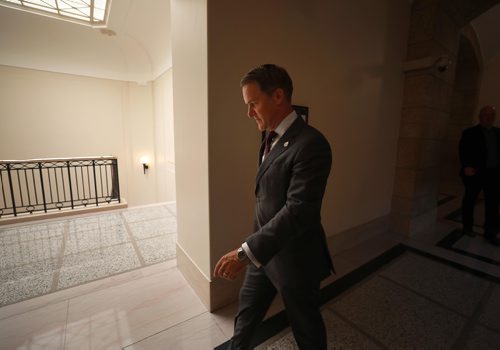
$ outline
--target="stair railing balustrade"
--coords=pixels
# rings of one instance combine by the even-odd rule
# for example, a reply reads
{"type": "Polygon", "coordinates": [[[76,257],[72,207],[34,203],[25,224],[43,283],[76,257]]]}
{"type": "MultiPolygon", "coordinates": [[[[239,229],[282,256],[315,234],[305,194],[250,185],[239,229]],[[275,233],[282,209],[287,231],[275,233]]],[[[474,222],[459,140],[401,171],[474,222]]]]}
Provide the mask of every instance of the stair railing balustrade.
{"type": "Polygon", "coordinates": [[[116,157],[82,157],[80,158],[62,158],[19,160],[0,160],[0,217],[15,217],[20,215],[54,211],[70,208],[72,209],[103,205],[121,202],[120,196],[118,170],[118,161],[116,157]]]}

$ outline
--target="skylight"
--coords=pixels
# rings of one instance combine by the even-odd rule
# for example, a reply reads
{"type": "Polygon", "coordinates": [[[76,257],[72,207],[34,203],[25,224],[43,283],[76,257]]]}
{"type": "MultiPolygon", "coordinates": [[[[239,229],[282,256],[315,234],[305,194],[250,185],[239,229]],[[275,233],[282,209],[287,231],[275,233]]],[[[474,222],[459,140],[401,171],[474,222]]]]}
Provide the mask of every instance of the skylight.
{"type": "Polygon", "coordinates": [[[111,0],[0,0],[0,6],[8,7],[65,20],[93,26],[105,26],[107,21],[111,0]]]}

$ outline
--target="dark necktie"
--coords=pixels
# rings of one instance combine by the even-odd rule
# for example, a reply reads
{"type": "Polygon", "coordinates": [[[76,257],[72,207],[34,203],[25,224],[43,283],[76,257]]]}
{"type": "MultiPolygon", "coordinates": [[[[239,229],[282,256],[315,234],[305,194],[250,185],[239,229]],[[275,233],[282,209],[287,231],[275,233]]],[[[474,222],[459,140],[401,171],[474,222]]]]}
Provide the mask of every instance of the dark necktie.
{"type": "Polygon", "coordinates": [[[265,159],[270,151],[271,151],[271,147],[273,140],[278,134],[274,131],[270,131],[269,133],[268,131],[265,141],[264,159],[265,159]]]}

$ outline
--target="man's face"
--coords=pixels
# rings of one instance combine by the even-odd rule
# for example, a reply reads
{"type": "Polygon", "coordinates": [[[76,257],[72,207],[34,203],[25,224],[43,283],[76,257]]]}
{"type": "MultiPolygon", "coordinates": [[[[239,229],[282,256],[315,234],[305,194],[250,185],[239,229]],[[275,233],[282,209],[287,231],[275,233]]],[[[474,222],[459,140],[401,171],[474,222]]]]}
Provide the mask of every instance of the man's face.
{"type": "Polygon", "coordinates": [[[259,131],[270,130],[274,127],[274,120],[276,112],[277,103],[274,92],[271,97],[262,91],[256,83],[252,82],[252,83],[247,84],[242,87],[243,99],[248,108],[247,114],[249,118],[252,118],[256,121],[259,131]]]}
{"type": "Polygon", "coordinates": [[[492,127],[494,124],[496,113],[495,109],[491,108],[483,108],[480,113],[479,118],[480,123],[483,127],[488,128],[492,127]]]}

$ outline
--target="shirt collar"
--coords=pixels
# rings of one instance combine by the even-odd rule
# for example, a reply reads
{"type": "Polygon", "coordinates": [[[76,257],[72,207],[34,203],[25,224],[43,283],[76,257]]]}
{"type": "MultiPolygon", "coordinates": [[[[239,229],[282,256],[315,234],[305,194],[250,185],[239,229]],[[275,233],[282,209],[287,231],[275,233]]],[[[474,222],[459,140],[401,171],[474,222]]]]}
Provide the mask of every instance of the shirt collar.
{"type": "Polygon", "coordinates": [[[281,138],[286,132],[293,123],[297,117],[295,110],[293,110],[288,116],[284,118],[274,131],[278,134],[278,138],[281,138]]]}

